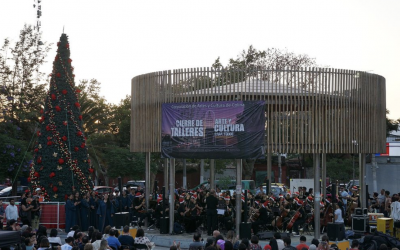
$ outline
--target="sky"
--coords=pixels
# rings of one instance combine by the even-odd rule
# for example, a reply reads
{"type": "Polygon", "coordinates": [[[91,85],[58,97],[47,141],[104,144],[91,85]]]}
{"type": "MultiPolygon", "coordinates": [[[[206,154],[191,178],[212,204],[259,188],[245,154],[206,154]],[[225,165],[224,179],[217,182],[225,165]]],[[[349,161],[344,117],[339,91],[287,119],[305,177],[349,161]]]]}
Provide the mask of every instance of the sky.
{"type": "MultiPolygon", "coordinates": [[[[400,107],[397,102],[400,91],[399,61],[400,57],[400,1],[396,0],[375,1],[361,0],[310,1],[302,0],[270,1],[203,0],[199,1],[133,1],[123,0],[115,1],[93,0],[42,0],[42,22],[43,41],[53,44],[48,60],[41,70],[50,73],[52,69],[52,61],[56,53],[56,44],[63,31],[69,36],[72,63],[77,80],[94,78],[101,82],[101,93],[109,103],[117,103],[131,93],[131,79],[138,75],[163,70],[200,67],[209,67],[219,56],[223,64],[251,45],[260,50],[271,48],[286,49],[297,54],[306,54],[316,59],[319,65],[335,68],[366,71],[386,77],[387,108],[390,112],[389,118],[400,119],[400,107]]],[[[0,43],[7,37],[16,42],[23,24],[36,24],[36,11],[32,6],[38,0],[1,0],[0,5],[0,43]]]]}

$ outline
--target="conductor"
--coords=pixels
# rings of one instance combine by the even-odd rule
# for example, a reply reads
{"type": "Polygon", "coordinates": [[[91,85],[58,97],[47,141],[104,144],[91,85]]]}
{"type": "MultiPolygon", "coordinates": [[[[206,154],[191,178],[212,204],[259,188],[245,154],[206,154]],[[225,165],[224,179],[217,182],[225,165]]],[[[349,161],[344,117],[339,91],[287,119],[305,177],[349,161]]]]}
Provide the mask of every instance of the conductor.
{"type": "Polygon", "coordinates": [[[217,212],[218,200],[216,196],[215,195],[215,190],[213,189],[212,188],[206,200],[207,212],[206,210],[207,218],[207,230],[208,236],[211,236],[212,232],[217,229],[217,212]]]}

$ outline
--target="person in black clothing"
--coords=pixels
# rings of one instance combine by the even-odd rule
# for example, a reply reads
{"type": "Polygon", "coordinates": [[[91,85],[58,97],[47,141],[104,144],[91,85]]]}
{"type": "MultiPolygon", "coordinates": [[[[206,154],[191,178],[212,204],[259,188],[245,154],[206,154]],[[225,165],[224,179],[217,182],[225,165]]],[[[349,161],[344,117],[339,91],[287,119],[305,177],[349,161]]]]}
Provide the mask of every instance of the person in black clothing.
{"type": "MultiPolygon", "coordinates": [[[[296,199],[296,203],[299,207],[298,210],[300,213],[299,217],[297,219],[294,223],[292,229],[293,227],[293,236],[300,236],[299,231],[299,226],[304,224],[306,216],[302,201],[298,199],[297,201],[296,199]]],[[[290,229],[289,231],[291,231],[290,229]]]]}
{"type": "Polygon", "coordinates": [[[129,226],[125,226],[123,229],[123,234],[118,237],[119,242],[124,246],[128,246],[133,247],[134,243],[134,239],[129,233],[129,226]]]}
{"type": "Polygon", "coordinates": [[[215,191],[213,188],[206,199],[207,212],[207,232],[209,236],[211,235],[213,231],[217,229],[217,218],[218,220],[217,213],[218,200],[217,197],[215,195],[215,191]]]}
{"type": "MultiPolygon", "coordinates": [[[[267,206],[267,202],[264,202],[266,203],[261,204],[258,209],[255,210],[255,213],[259,213],[259,215],[258,219],[254,222],[253,221],[252,226],[253,234],[255,235],[257,234],[259,229],[259,225],[264,225],[268,223],[269,221],[268,212],[266,206],[267,206]]],[[[259,201],[256,201],[256,205],[258,202],[259,201]]]]}

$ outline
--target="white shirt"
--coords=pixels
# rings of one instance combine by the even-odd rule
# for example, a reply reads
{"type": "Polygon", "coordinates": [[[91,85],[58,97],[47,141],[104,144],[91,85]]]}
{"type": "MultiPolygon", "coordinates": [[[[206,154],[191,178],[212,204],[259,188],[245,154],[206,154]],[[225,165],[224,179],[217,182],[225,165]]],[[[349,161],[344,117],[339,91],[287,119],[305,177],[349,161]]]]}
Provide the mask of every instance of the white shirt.
{"type": "Polygon", "coordinates": [[[11,204],[7,206],[5,212],[5,216],[6,214],[7,221],[13,219],[18,220],[18,210],[17,206],[13,205],[12,206],[11,204]]]}
{"type": "Polygon", "coordinates": [[[342,210],[339,208],[335,210],[334,214],[337,215],[337,219],[335,219],[335,222],[338,223],[344,223],[344,221],[342,215],[342,210]]]}
{"type": "Polygon", "coordinates": [[[341,196],[343,197],[342,201],[344,202],[342,203],[346,205],[347,203],[347,198],[349,195],[346,191],[342,191],[344,192],[341,192],[341,196]]]}
{"type": "Polygon", "coordinates": [[[62,245],[60,237],[50,237],[48,239],[50,244],[51,243],[59,243],[57,244],[62,245]]]}
{"type": "Polygon", "coordinates": [[[278,249],[281,250],[284,248],[285,248],[284,243],[282,239],[277,239],[276,242],[277,240],[278,249]]]}
{"type": "Polygon", "coordinates": [[[396,201],[392,203],[391,204],[391,212],[390,217],[393,218],[394,221],[400,220],[400,202],[396,201]]]}
{"type": "Polygon", "coordinates": [[[75,232],[76,231],[72,231],[72,229],[67,235],[67,239],[69,237],[73,237],[75,232]]]}
{"type": "Polygon", "coordinates": [[[61,250],[71,250],[72,248],[73,247],[68,244],[65,244],[61,246],[61,250]]]}

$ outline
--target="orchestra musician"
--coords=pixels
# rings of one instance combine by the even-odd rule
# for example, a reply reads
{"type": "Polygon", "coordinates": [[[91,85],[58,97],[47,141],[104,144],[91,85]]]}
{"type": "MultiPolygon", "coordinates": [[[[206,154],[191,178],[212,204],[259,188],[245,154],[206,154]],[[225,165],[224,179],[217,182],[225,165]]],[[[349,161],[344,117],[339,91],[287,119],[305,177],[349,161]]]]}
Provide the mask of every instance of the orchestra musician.
{"type": "Polygon", "coordinates": [[[233,222],[234,222],[233,218],[234,208],[231,204],[230,201],[230,196],[225,196],[224,201],[225,199],[225,211],[223,219],[223,223],[226,230],[232,230],[233,226],[233,222]]]}
{"type": "Polygon", "coordinates": [[[258,207],[254,209],[254,211],[257,215],[258,213],[258,219],[252,223],[251,227],[252,225],[253,234],[256,235],[258,234],[260,224],[261,225],[265,225],[269,223],[270,222],[269,220],[268,213],[266,208],[268,204],[268,202],[263,203],[260,205],[261,204],[257,201],[255,201],[255,203],[258,207]]]}
{"type": "Polygon", "coordinates": [[[293,224],[292,228],[290,228],[287,230],[291,233],[293,230],[293,236],[300,236],[299,231],[299,226],[304,224],[305,222],[306,215],[305,212],[303,205],[303,201],[299,200],[301,199],[296,199],[294,203],[295,204],[298,206],[297,210],[295,214],[292,218],[288,225],[289,226],[292,222],[293,224]]]}

